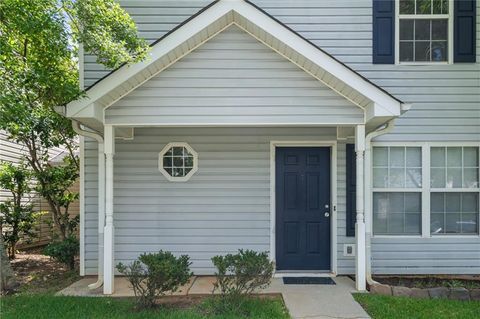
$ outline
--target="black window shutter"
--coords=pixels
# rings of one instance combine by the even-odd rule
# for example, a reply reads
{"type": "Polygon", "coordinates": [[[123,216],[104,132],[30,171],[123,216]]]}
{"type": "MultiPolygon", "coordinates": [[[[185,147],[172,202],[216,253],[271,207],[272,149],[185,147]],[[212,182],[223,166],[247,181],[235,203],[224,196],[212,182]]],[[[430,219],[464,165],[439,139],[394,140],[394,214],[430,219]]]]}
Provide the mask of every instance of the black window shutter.
{"type": "Polygon", "coordinates": [[[394,64],[395,58],[395,16],[395,0],[373,0],[373,64],[394,64]]]}
{"type": "Polygon", "coordinates": [[[349,237],[355,237],[356,210],[356,165],[355,144],[347,144],[346,147],[346,215],[346,235],[349,237]]]}
{"type": "Polygon", "coordinates": [[[476,62],[476,0],[454,0],[454,62],[476,62]]]}

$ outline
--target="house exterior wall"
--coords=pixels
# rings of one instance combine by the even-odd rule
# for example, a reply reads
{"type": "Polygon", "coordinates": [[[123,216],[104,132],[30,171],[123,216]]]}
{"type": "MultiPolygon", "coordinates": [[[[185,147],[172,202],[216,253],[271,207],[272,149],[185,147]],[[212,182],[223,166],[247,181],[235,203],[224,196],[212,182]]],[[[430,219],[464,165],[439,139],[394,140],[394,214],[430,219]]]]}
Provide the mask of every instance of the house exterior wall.
{"type": "MultiPolygon", "coordinates": [[[[270,247],[270,169],[270,141],[330,141],[336,139],[336,128],[138,128],[135,132],[135,139],[129,141],[117,140],[114,161],[114,215],[115,237],[115,262],[130,262],[143,252],[154,252],[164,248],[178,254],[188,253],[193,263],[192,268],[196,274],[212,274],[213,270],[210,260],[213,255],[234,252],[240,248],[269,251],[270,247]],[[188,182],[170,182],[158,171],[158,155],[165,145],[173,141],[187,142],[198,154],[199,170],[188,182]]],[[[97,148],[95,141],[85,140],[85,275],[95,274],[97,269],[97,148]]],[[[353,257],[343,257],[343,242],[353,242],[353,238],[345,239],[345,144],[339,143],[337,151],[338,168],[337,173],[338,213],[337,230],[342,240],[337,243],[338,273],[353,273],[353,257]]]]}
{"type": "MultiPolygon", "coordinates": [[[[412,109],[398,119],[392,132],[375,140],[390,142],[474,142],[480,139],[480,1],[477,2],[477,63],[460,63],[449,65],[372,65],[372,0],[342,0],[338,1],[296,0],[275,1],[271,0],[255,0],[253,2],[300,34],[403,101],[414,104],[412,109]]],[[[452,236],[441,238],[413,238],[397,237],[387,238],[373,237],[372,242],[372,265],[374,273],[390,274],[407,273],[480,273],[480,236],[452,236]]],[[[211,1],[121,1],[123,5],[136,21],[141,35],[151,41],[155,40],[209,3],[211,1]]],[[[340,260],[344,253],[339,248],[343,242],[351,242],[351,238],[345,237],[345,225],[340,218],[338,223],[339,273],[353,273],[354,265],[353,259],[340,260]]],[[[109,72],[94,63],[94,58],[87,55],[85,59],[85,82],[87,87],[109,72]]],[[[88,201],[94,202],[95,189],[87,188],[88,201]]],[[[342,166],[339,160],[339,170],[345,170],[342,166]]],[[[95,254],[92,250],[86,258],[95,254]]],[[[89,270],[94,268],[88,263],[89,270]]],[[[339,190],[339,196],[345,192],[339,190]]]]}

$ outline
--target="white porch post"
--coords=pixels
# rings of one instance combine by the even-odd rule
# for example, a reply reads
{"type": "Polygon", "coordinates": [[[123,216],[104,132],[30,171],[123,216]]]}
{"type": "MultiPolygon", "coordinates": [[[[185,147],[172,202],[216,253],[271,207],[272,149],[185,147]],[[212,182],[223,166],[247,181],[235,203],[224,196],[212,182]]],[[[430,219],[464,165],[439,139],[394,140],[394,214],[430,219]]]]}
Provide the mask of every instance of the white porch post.
{"type": "Polygon", "coordinates": [[[104,135],[105,163],[106,167],[105,172],[106,179],[105,180],[105,217],[104,240],[104,283],[103,290],[104,294],[112,294],[114,290],[114,238],[113,215],[113,158],[115,151],[115,138],[114,127],[110,125],[105,125],[104,135]]]}
{"type": "Polygon", "coordinates": [[[356,223],[355,227],[356,233],[356,289],[360,291],[366,290],[366,232],[364,208],[364,163],[365,141],[365,125],[357,125],[355,132],[356,169],[356,223]]]}

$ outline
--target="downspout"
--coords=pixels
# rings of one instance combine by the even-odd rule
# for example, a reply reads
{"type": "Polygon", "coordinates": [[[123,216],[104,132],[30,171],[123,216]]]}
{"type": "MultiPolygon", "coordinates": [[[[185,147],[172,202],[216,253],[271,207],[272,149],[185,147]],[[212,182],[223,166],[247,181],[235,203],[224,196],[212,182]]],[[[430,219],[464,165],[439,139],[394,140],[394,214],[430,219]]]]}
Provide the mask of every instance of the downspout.
{"type": "Polygon", "coordinates": [[[391,119],[385,126],[367,134],[365,141],[365,175],[364,179],[365,183],[365,194],[367,195],[365,198],[365,207],[366,219],[367,222],[366,227],[366,279],[368,284],[371,285],[377,283],[372,279],[371,262],[371,243],[372,217],[373,216],[372,209],[372,197],[371,193],[372,177],[371,167],[372,155],[372,148],[371,143],[372,139],[385,134],[391,132],[394,127],[394,119],[391,119]]]}
{"type": "Polygon", "coordinates": [[[105,165],[104,142],[103,138],[100,134],[90,131],[83,130],[77,121],[72,120],[72,128],[79,135],[95,139],[98,143],[98,278],[95,283],[88,285],[88,289],[97,289],[103,285],[103,268],[104,236],[105,212],[105,165]]]}

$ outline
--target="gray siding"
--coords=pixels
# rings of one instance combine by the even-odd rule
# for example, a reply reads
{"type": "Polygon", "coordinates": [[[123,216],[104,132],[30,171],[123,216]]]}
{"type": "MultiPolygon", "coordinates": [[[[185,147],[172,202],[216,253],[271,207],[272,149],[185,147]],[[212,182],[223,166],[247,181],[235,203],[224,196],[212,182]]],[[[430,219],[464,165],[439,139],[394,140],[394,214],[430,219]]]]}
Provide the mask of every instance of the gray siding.
{"type": "MultiPolygon", "coordinates": [[[[0,162],[20,163],[22,158],[26,153],[25,147],[22,145],[14,142],[8,139],[8,134],[4,131],[0,129],[0,162]]],[[[11,195],[9,191],[0,188],[0,202],[3,202],[11,198],[11,195]]]]}
{"type": "MultiPolygon", "coordinates": [[[[402,100],[413,104],[413,108],[396,121],[396,127],[392,133],[384,136],[378,140],[391,141],[480,141],[480,1],[477,1],[477,64],[468,64],[411,66],[383,65],[372,65],[372,19],[371,12],[372,0],[254,0],[255,3],[299,33],[402,100]]],[[[427,239],[415,238],[373,238],[373,271],[377,273],[471,273],[480,271],[480,259],[478,255],[480,248],[480,237],[461,238],[452,237],[427,239]]],[[[151,41],[155,40],[199,10],[211,1],[158,1],[120,1],[136,20],[141,35],[151,41]]],[[[94,63],[94,57],[86,56],[85,71],[85,82],[87,87],[109,72],[94,63]]],[[[352,273],[354,265],[352,259],[344,259],[340,250],[338,256],[339,270],[352,273]]],[[[344,222],[339,214],[339,250],[342,242],[351,242],[350,238],[344,237],[345,231],[341,226],[344,222]]],[[[226,72],[221,67],[208,79],[212,81],[221,81],[225,79],[226,72]]],[[[183,70],[188,76],[189,70],[183,70]]]]}
{"type": "Polygon", "coordinates": [[[232,26],[163,72],[157,75],[107,109],[104,117],[107,124],[116,124],[147,125],[151,124],[174,125],[178,123],[196,125],[260,124],[279,125],[291,123],[300,124],[356,124],[364,122],[363,110],[336,93],[326,86],[237,27],[232,26]]]}
{"type": "MultiPolygon", "coordinates": [[[[136,130],[135,139],[131,141],[118,141],[114,161],[115,182],[114,189],[115,261],[130,262],[141,253],[167,249],[177,254],[188,253],[193,261],[192,269],[198,274],[209,274],[213,272],[210,261],[211,256],[235,251],[240,248],[248,248],[263,251],[269,251],[270,226],[270,140],[318,141],[335,139],[336,129],[316,128],[163,128],[144,128],[136,130]],[[199,154],[199,170],[187,183],[170,183],[158,170],[158,155],[164,146],[171,141],[187,141],[199,154]]],[[[85,187],[86,191],[85,224],[85,240],[86,274],[96,274],[97,242],[97,187],[96,142],[85,141],[85,187]]],[[[345,172],[343,168],[338,169],[338,232],[345,234],[345,172]]],[[[350,263],[342,258],[339,265],[339,272],[352,271],[350,263]]],[[[345,145],[339,145],[338,160],[344,163],[345,145]]],[[[343,247],[339,242],[338,247],[339,254],[343,254],[343,247]]]]}
{"type": "Polygon", "coordinates": [[[375,274],[478,274],[480,271],[480,238],[476,237],[450,238],[442,237],[444,238],[372,238],[372,268],[375,274]]]}

